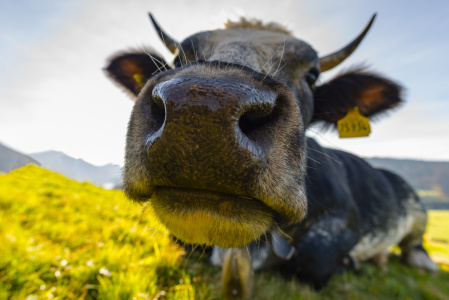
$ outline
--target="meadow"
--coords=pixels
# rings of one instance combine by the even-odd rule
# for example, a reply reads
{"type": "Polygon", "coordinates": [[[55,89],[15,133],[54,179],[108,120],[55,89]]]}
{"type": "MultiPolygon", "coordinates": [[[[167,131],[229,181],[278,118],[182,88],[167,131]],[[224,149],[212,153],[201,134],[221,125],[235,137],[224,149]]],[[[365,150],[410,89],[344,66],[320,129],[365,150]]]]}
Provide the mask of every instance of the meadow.
{"type": "MultiPolygon", "coordinates": [[[[60,175],[33,165],[29,165],[0,176],[0,299],[24,299],[28,300],[47,299],[220,299],[220,269],[209,265],[207,250],[191,252],[179,246],[161,224],[157,222],[150,207],[133,204],[119,190],[105,190],[90,184],[75,182],[60,175]]],[[[401,265],[396,250],[393,251],[388,266],[381,267],[365,262],[359,270],[334,276],[328,287],[318,293],[308,286],[273,271],[255,274],[254,299],[449,299],[449,211],[429,211],[429,224],[425,239],[425,247],[440,265],[441,271],[433,275],[401,265]]]]}

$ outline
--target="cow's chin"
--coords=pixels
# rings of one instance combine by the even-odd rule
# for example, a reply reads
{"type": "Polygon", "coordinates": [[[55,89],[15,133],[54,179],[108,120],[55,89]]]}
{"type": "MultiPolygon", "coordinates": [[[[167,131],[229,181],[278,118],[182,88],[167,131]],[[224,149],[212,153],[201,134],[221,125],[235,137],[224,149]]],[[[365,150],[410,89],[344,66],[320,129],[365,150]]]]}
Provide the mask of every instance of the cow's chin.
{"type": "Polygon", "coordinates": [[[212,245],[217,245],[224,248],[241,247],[257,239],[273,227],[276,213],[262,202],[256,199],[204,190],[167,187],[156,187],[151,198],[151,203],[157,216],[170,232],[185,243],[212,245]]]}

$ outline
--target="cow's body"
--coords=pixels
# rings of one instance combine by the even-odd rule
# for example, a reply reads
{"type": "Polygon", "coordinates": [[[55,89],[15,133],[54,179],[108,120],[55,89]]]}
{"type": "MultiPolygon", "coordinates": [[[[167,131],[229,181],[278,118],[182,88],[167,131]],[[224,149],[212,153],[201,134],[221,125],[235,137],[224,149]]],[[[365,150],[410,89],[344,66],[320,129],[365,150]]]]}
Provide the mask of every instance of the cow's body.
{"type": "MultiPolygon", "coordinates": [[[[119,54],[112,59],[107,69],[108,75],[137,97],[128,129],[124,182],[124,188],[129,197],[138,201],[150,201],[158,217],[174,235],[186,242],[213,245],[228,248],[250,247],[254,269],[273,266],[285,269],[317,287],[325,285],[333,273],[352,267],[356,262],[383,256],[390,246],[399,244],[407,263],[433,271],[435,267],[422,247],[422,235],[425,229],[426,213],[416,194],[401,178],[387,171],[375,169],[356,156],[340,151],[323,148],[312,139],[306,138],[305,131],[311,124],[322,122],[333,125],[356,105],[364,116],[374,116],[398,105],[401,101],[401,87],[389,79],[362,69],[352,69],[321,85],[314,86],[320,72],[333,68],[354,51],[372,24],[374,17],[367,27],[352,43],[333,54],[320,58],[314,49],[277,25],[243,21],[231,24],[227,29],[197,33],[180,43],[172,39],[153,21],[158,33],[175,56],[173,69],[154,53],[149,57],[146,50],[119,54]]],[[[230,263],[243,259],[236,251],[231,251],[230,263]]],[[[221,250],[217,247],[212,261],[219,263],[221,250]]]]}
{"type": "MultiPolygon", "coordinates": [[[[308,214],[302,222],[280,228],[285,240],[294,247],[294,255],[290,258],[286,259],[275,254],[271,245],[283,238],[278,235],[270,240],[250,246],[254,269],[279,267],[319,287],[335,272],[353,267],[359,262],[385,255],[392,245],[401,245],[404,253],[420,248],[427,217],[425,209],[413,189],[400,177],[388,171],[374,168],[362,159],[346,152],[321,147],[315,140],[307,138],[307,150],[308,148],[306,187],[308,202],[308,214]]],[[[211,261],[216,265],[221,265],[224,250],[215,246],[211,261]]],[[[421,266],[431,268],[432,264],[421,266]]]]}

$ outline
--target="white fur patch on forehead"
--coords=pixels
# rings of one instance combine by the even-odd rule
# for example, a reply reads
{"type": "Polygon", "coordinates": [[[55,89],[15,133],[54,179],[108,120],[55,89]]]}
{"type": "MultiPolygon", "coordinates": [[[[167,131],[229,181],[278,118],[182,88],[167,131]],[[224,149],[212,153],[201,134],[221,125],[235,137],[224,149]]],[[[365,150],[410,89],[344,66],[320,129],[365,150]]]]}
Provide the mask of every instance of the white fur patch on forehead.
{"type": "Polygon", "coordinates": [[[282,25],[273,22],[267,23],[263,23],[262,21],[255,19],[246,19],[245,17],[241,17],[239,21],[234,21],[228,20],[224,25],[226,29],[245,28],[260,30],[264,30],[272,32],[276,32],[283,33],[288,35],[292,35],[292,32],[282,25]]]}

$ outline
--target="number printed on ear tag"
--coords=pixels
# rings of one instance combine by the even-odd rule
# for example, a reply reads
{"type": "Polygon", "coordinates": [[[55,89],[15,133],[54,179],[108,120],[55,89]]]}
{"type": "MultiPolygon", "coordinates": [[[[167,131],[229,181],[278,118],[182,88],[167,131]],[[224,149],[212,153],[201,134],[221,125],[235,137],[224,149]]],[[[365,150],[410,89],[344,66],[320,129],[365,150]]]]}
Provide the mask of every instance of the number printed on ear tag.
{"type": "Polygon", "coordinates": [[[337,121],[338,130],[340,138],[345,138],[360,137],[369,136],[371,131],[370,127],[369,118],[365,117],[359,113],[359,107],[355,107],[349,110],[345,117],[337,121]]]}

